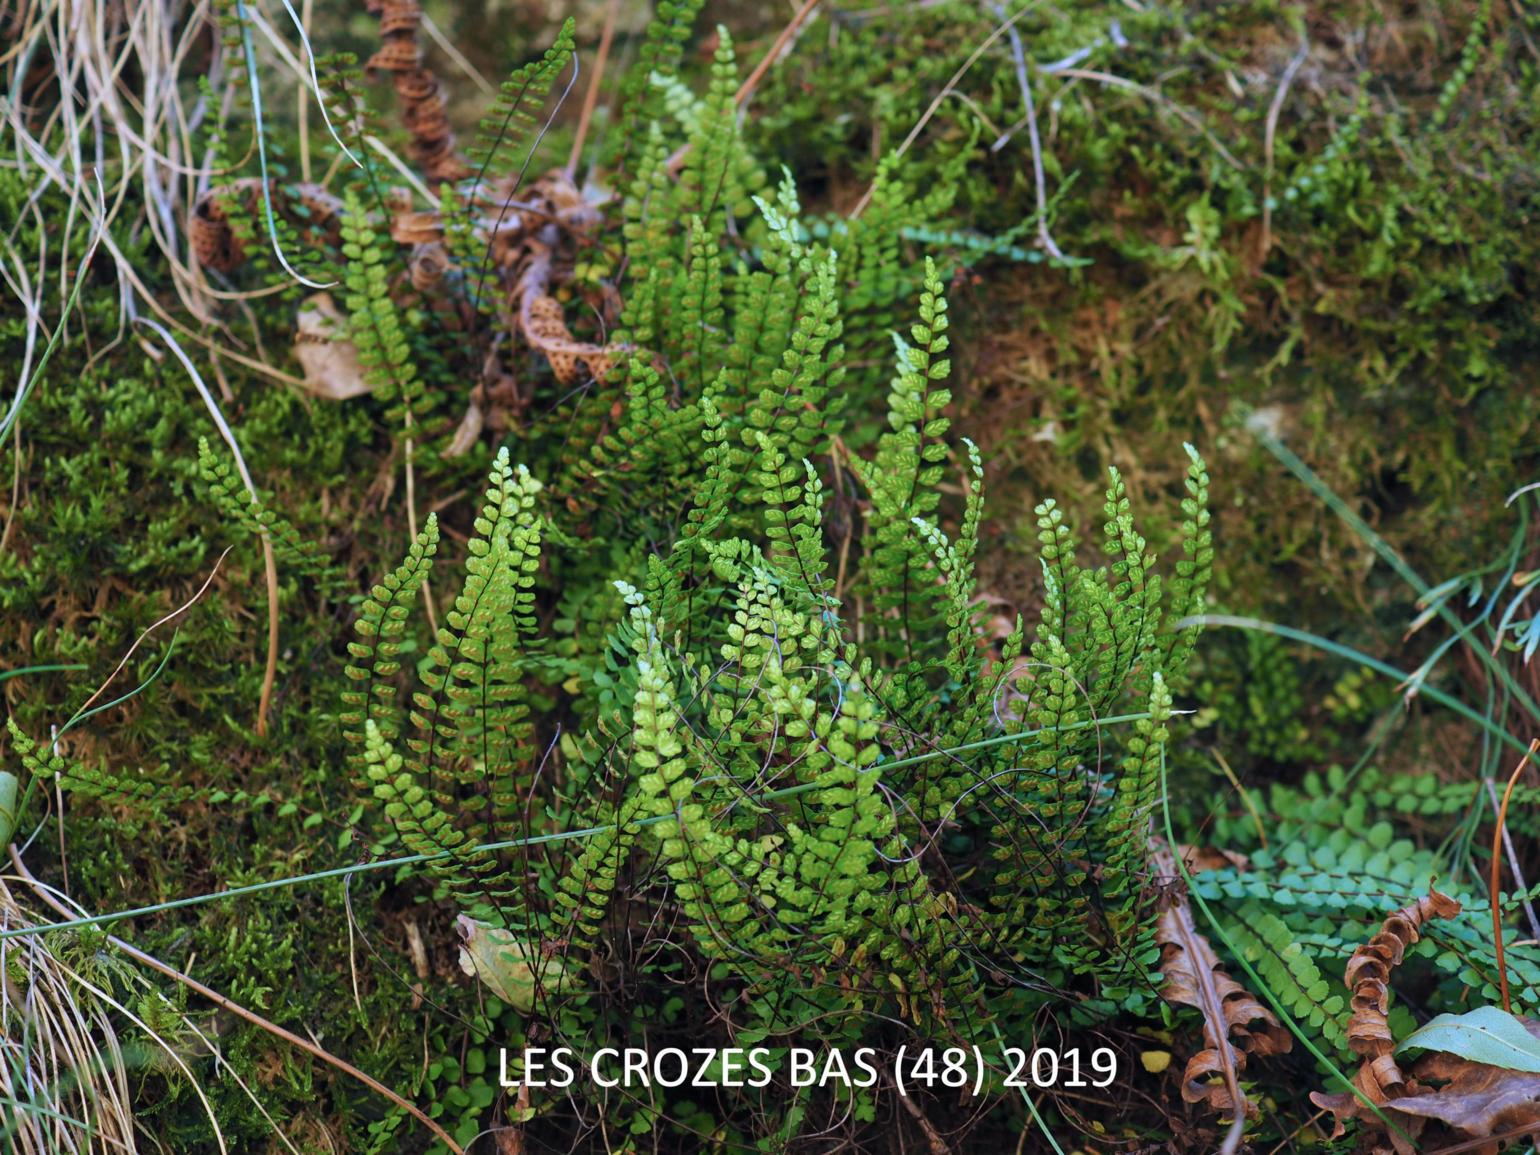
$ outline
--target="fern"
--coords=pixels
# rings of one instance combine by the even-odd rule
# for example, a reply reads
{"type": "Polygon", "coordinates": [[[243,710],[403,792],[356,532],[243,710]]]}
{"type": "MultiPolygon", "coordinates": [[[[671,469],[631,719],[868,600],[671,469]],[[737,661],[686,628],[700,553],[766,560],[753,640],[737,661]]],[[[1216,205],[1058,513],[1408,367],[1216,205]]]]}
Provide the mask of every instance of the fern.
{"type": "Polygon", "coordinates": [[[509,176],[520,177],[528,159],[516,161],[517,152],[534,136],[537,126],[536,115],[544,104],[556,79],[567,67],[573,55],[575,22],[570,16],[563,24],[556,39],[540,58],[517,69],[501,84],[498,95],[482,118],[469,157],[476,170],[476,183],[495,182],[509,176]]]}
{"type": "Polygon", "coordinates": [[[734,99],[738,82],[732,38],[726,29],[718,26],[718,43],[711,71],[710,87],[691,137],[691,146],[682,175],[682,196],[694,202],[693,214],[711,235],[721,235],[732,213],[738,209],[741,199],[738,112],[734,99]]]}
{"type": "Polygon", "coordinates": [[[362,767],[369,725],[373,726],[384,742],[394,742],[401,734],[401,720],[394,677],[400,672],[400,655],[412,605],[429,573],[439,540],[437,518],[431,514],[399,567],[373,587],[354,624],[355,639],[348,646],[351,661],[344,670],[353,687],[343,693],[342,725],[345,738],[357,747],[354,763],[362,767]]]}
{"type": "Polygon", "coordinates": [[[871,469],[854,466],[873,499],[866,548],[870,554],[862,572],[862,584],[877,611],[884,641],[882,651],[890,661],[925,664],[927,639],[936,638],[943,613],[942,593],[932,575],[925,540],[915,537],[913,520],[932,517],[940,499],[935,489],[948,453],[944,437],[950,423],[941,413],[950,401],[951,392],[939,384],[950,374],[947,304],[933,263],[927,261],[918,321],[910,328],[910,342],[899,342],[899,370],[892,383],[888,399],[889,432],[881,437],[871,469]]]}
{"type": "MultiPolygon", "coordinates": [[[[628,140],[611,240],[626,271],[613,368],[517,441],[546,484],[499,452],[453,602],[418,669],[400,668],[409,615],[438,541],[433,521],[361,611],[343,718],[373,798],[407,847],[432,856],[447,897],[478,919],[569,955],[550,1030],[594,1037],[617,1024],[617,1007],[594,979],[613,974],[638,1009],[666,999],[658,952],[703,982],[733,1037],[869,1040],[879,1018],[914,1036],[982,1044],[1025,1031],[1045,1006],[1068,1005],[1085,1018],[1140,1001],[1151,968],[1149,827],[1192,632],[1170,624],[1201,610],[1212,557],[1202,461],[1191,458],[1181,561],[1166,585],[1115,470],[1109,479],[1099,562],[1089,563],[1054,503],[1038,507],[1046,604],[999,646],[981,630],[975,561],[984,518],[983,458],[973,443],[950,444],[950,315],[939,264],[909,260],[903,231],[945,206],[945,191],[914,192],[896,160],[884,165],[869,217],[844,229],[809,227],[790,173],[771,191],[738,128],[733,42],[720,38],[706,95],[696,100],[676,75],[694,5],[664,4],[646,36],[633,89],[645,110],[628,140]],[[858,422],[874,404],[888,414],[876,443],[858,422]],[[480,851],[514,831],[557,836],[480,851]],[[1121,711],[1141,718],[1116,731],[1101,720],[1121,711]],[[964,481],[954,501],[943,481],[954,468],[964,481]],[[893,335],[901,306],[916,319],[893,335]],[[586,973],[570,955],[604,961],[586,973]]],[[[349,211],[349,309],[367,326],[365,367],[418,389],[409,366],[425,334],[382,302],[383,256],[362,215],[349,211]]],[[[472,258],[475,230],[449,219],[450,246],[472,258]]],[[[787,1110],[761,1130],[792,1135],[800,1116],[787,1110]]],[[[543,83],[532,65],[514,109],[543,83]]]]}
{"type": "Polygon", "coordinates": [[[659,119],[659,103],[650,91],[654,77],[671,78],[676,72],[693,25],[705,0],[659,0],[653,18],[648,24],[635,67],[623,94],[622,106],[626,112],[621,139],[629,142],[644,134],[645,126],[659,119]]]}
{"type": "MultiPolygon", "coordinates": [[[[965,720],[889,678],[869,691],[870,661],[847,634],[827,570],[820,477],[810,462],[787,459],[809,427],[796,420],[751,426],[760,450],[740,493],[728,487],[731,448],[721,416],[708,398],[702,405],[709,483],[671,550],[647,561],[645,587],[614,583],[624,614],[606,634],[602,667],[581,667],[604,688],[572,750],[574,781],[596,801],[571,800],[566,819],[594,840],[571,857],[497,865],[470,849],[529,807],[531,743],[526,679],[537,651],[531,614],[544,524],[533,510],[539,486],[500,453],[469,554],[464,585],[421,671],[405,754],[393,749],[388,695],[375,686],[352,692],[350,726],[371,699],[386,706],[364,718],[364,747],[374,792],[407,845],[435,854],[452,892],[481,919],[543,928],[572,949],[596,950],[639,851],[655,856],[694,948],[738,974],[757,1022],[776,1033],[817,1017],[843,1022],[874,1003],[868,987],[881,968],[883,999],[914,1024],[951,1031],[986,1021],[977,975],[962,960],[960,943],[974,941],[990,955],[1064,966],[1061,981],[1117,983],[1147,954],[1150,887],[1144,860],[1171,700],[1150,637],[1159,587],[1115,483],[1109,502],[1118,586],[1060,556],[1055,568],[1102,611],[1071,652],[1044,621],[1023,713],[1002,717],[994,692],[1001,678],[982,663],[971,603],[981,497],[970,487],[956,544],[935,523],[910,515],[916,551],[929,550],[947,629],[946,669],[965,720]],[[1100,692],[1114,675],[1149,698],[1115,773],[1099,771],[1092,756],[1102,744],[1075,670],[1102,664],[1100,692]],[[966,901],[954,882],[923,867],[923,848],[945,821],[979,824],[992,849],[966,885],[988,896],[988,913],[966,901]],[[941,774],[885,773],[883,762],[937,745],[953,732],[998,732],[1001,725],[1035,730],[1035,741],[943,764],[941,774]],[[799,958],[821,977],[811,985],[787,984],[785,959],[799,958]],[[549,883],[533,892],[515,883],[532,872],[549,883]],[[760,542],[721,531],[758,525],[760,542]]],[[[427,564],[431,532],[366,607],[364,634],[393,630],[427,564]]],[[[354,678],[390,677],[391,657],[359,643],[354,678]]],[[[917,442],[895,438],[889,453],[922,471],[917,442]]],[[[942,311],[927,302],[929,348],[942,311]]],[[[815,361],[814,325],[799,350],[815,361]]]]}
{"type": "MultiPolygon", "coordinates": [[[[197,800],[209,800],[211,791],[172,781],[166,765],[149,774],[142,770],[138,775],[114,772],[105,765],[93,765],[60,755],[54,746],[41,746],[30,739],[13,718],[7,718],[6,723],[12,748],[27,776],[23,799],[39,784],[55,783],[65,792],[81,798],[103,799],[116,805],[129,807],[141,821],[153,825],[165,824],[180,809],[197,800]]],[[[22,817],[20,801],[16,801],[14,809],[0,815],[14,823],[22,817]]]]}
{"type": "Polygon", "coordinates": [[[366,215],[356,189],[350,189],[345,198],[345,208],[340,227],[344,265],[345,305],[351,333],[366,380],[380,400],[391,404],[387,413],[400,436],[413,442],[411,456],[418,463],[428,460],[420,447],[421,429],[436,401],[425,387],[413,348],[412,334],[391,293],[389,259],[366,215]]]}
{"type": "Polygon", "coordinates": [[[229,524],[247,534],[270,541],[276,557],[292,565],[297,571],[319,577],[328,576],[331,565],[313,542],[306,540],[289,521],[250,493],[228,464],[214,453],[205,437],[199,439],[199,469],[211,500],[229,524]]]}

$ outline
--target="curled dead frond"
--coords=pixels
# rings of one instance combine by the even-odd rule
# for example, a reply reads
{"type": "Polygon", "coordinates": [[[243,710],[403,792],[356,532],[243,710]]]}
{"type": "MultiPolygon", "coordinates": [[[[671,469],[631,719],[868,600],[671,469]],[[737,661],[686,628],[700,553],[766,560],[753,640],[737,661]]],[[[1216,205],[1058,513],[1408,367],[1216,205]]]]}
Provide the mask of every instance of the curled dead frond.
{"type": "MultiPolygon", "coordinates": [[[[1451,918],[1462,910],[1458,901],[1431,889],[1429,894],[1389,915],[1371,941],[1355,950],[1348,963],[1343,980],[1352,993],[1348,1038],[1350,1048],[1364,1058],[1354,1084],[1363,1097],[1349,1092],[1335,1094],[1311,1093],[1312,1102],[1335,1115],[1339,1135],[1346,1119],[1378,1120],[1364,1100],[1379,1107],[1417,1090],[1417,1083],[1401,1070],[1393,1055],[1396,1045],[1389,1023],[1389,981],[1392,970],[1402,962],[1407,948],[1419,941],[1424,924],[1434,918],[1451,918]]],[[[1397,1150],[1409,1150],[1402,1135],[1390,1136],[1397,1150]]],[[[1409,1129],[1414,1138],[1421,1125],[1414,1122],[1409,1129]]]]}
{"type": "Polygon", "coordinates": [[[1434,918],[1449,918],[1459,913],[1462,905],[1456,900],[1431,889],[1429,894],[1390,915],[1373,938],[1354,952],[1345,970],[1344,981],[1352,993],[1352,1014],[1348,1030],[1349,1045],[1353,1051],[1369,1060],[1377,1060],[1389,1056],[1396,1045],[1388,1023],[1390,972],[1401,963],[1407,948],[1417,942],[1424,923],[1434,918]]]}
{"type": "Polygon", "coordinates": [[[1162,996],[1169,1002],[1193,1007],[1203,1012],[1205,1048],[1190,1058],[1183,1079],[1182,1098],[1189,1103],[1204,1103],[1217,1112],[1246,1111],[1247,1102],[1239,1087],[1238,1072],[1244,1068],[1248,1055],[1265,1056],[1289,1052],[1293,1039],[1270,1011],[1221,969],[1215,952],[1196,926],[1185,894],[1171,898],[1158,916],[1155,938],[1161,948],[1162,996]]]}
{"type": "MultiPolygon", "coordinates": [[[[247,258],[246,245],[231,225],[229,209],[233,203],[241,205],[249,215],[256,215],[264,183],[258,178],[245,178],[210,190],[200,197],[194,207],[188,226],[190,246],[200,265],[227,273],[239,267],[247,258]]],[[[275,212],[305,231],[308,243],[337,244],[342,200],[315,184],[284,185],[274,181],[267,189],[275,212]]]]}
{"type": "Polygon", "coordinates": [[[438,76],[425,65],[417,35],[423,16],[418,0],[369,0],[368,11],[378,16],[382,47],[367,62],[367,70],[389,73],[398,100],[401,120],[411,137],[410,156],[431,185],[460,180],[469,174],[469,167],[459,153],[447,115],[445,98],[438,76]]]}

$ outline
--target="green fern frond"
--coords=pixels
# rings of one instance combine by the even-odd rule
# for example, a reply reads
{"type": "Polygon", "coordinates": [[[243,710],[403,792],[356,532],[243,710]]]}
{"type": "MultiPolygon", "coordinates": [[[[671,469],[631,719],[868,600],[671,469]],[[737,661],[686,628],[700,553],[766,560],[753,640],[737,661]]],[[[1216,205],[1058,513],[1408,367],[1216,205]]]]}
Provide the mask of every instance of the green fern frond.
{"type": "Polygon", "coordinates": [[[563,23],[556,39],[540,58],[516,69],[500,85],[498,94],[482,119],[468,155],[476,170],[476,183],[493,182],[509,176],[518,177],[529,160],[518,156],[520,150],[537,142],[538,123],[536,116],[543,106],[557,77],[567,68],[574,51],[575,20],[570,17],[563,23]]]}
{"type": "Polygon", "coordinates": [[[212,500],[230,525],[249,535],[266,539],[272,544],[275,556],[301,572],[316,577],[328,576],[331,564],[314,542],[305,540],[287,519],[250,494],[231,466],[214,453],[207,439],[199,438],[199,468],[212,500]]]}
{"type": "Polygon", "coordinates": [[[430,570],[440,541],[436,516],[430,514],[401,564],[378,583],[364,601],[354,625],[354,639],[347,644],[352,661],[344,668],[351,685],[341,696],[345,708],[340,716],[345,739],[357,747],[353,761],[361,766],[368,725],[372,723],[386,742],[395,742],[401,731],[395,678],[401,667],[399,660],[411,608],[430,570]]]}

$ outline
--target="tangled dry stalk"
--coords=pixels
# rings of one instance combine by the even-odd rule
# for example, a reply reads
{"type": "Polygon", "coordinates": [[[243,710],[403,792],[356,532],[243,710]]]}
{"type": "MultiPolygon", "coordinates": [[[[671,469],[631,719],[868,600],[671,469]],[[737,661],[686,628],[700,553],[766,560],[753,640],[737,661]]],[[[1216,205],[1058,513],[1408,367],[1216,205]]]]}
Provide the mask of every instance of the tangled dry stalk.
{"type": "MultiPolygon", "coordinates": [[[[55,950],[49,936],[35,935],[0,941],[0,1113],[0,1144],[19,1155],[137,1151],[125,1060],[101,989],[55,950]]],[[[0,878],[0,931],[36,925],[41,922],[19,903],[4,879],[0,878]]]]}

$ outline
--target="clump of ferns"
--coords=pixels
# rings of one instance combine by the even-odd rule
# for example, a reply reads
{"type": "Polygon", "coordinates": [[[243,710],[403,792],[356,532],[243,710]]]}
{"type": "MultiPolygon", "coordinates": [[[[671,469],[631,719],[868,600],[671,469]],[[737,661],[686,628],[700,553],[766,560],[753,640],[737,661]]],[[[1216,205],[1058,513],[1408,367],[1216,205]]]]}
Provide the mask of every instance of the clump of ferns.
{"type": "Polygon", "coordinates": [[[617,597],[599,652],[555,662],[534,628],[543,556],[570,550],[538,482],[499,454],[469,550],[463,585],[402,710],[398,677],[411,607],[439,544],[436,524],[426,525],[402,564],[375,587],[360,616],[344,720],[359,777],[409,850],[435,856],[445,891],[469,914],[468,932],[499,944],[475,969],[495,988],[517,970],[525,996],[548,1007],[550,1020],[597,1014],[585,970],[597,954],[635,983],[645,980],[652,937],[685,938],[723,982],[732,1029],[781,1035],[815,1023],[822,1038],[854,1037],[887,1013],[928,1034],[984,1039],[993,1025],[1065,996],[1090,1015],[1136,999],[1153,966],[1147,845],[1171,703],[1196,635],[1167,625],[1201,609],[1212,559],[1204,463],[1191,451],[1181,562],[1163,582],[1113,471],[1102,538],[1107,565],[1082,566],[1075,536],[1052,501],[1037,510],[1048,593],[1032,643],[1022,622],[994,652],[978,624],[972,560],[982,515],[982,461],[968,446],[964,508],[952,534],[942,529],[936,488],[947,459],[947,317],[939,277],[931,267],[889,391],[889,428],[871,460],[849,462],[868,497],[855,573],[843,589],[824,517],[824,485],[810,461],[833,433],[816,418],[840,378],[839,312],[832,259],[801,252],[808,271],[789,350],[757,399],[723,371],[702,398],[698,448],[705,476],[670,517],[676,529],[610,581],[617,597]],[[576,690],[567,729],[536,731],[534,684],[554,675],[576,690]]]}

